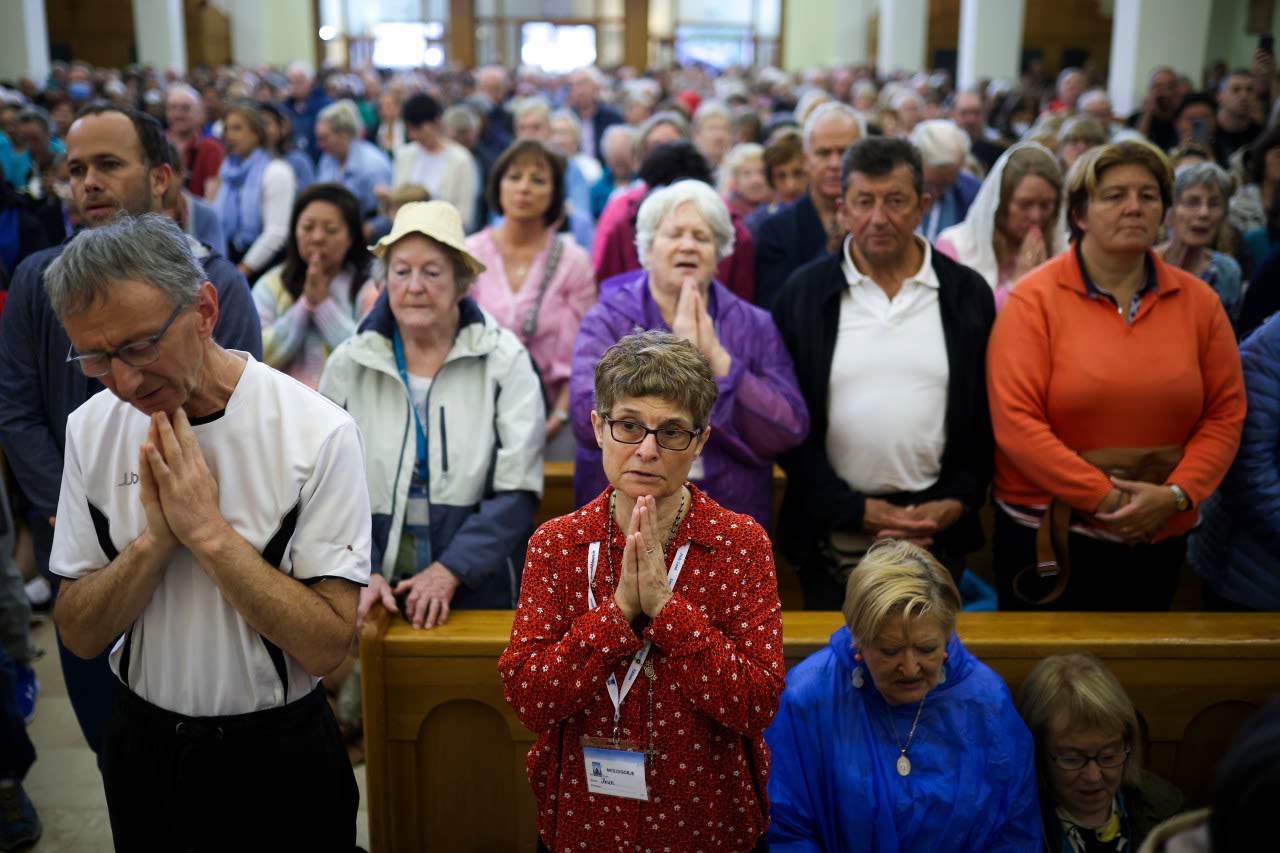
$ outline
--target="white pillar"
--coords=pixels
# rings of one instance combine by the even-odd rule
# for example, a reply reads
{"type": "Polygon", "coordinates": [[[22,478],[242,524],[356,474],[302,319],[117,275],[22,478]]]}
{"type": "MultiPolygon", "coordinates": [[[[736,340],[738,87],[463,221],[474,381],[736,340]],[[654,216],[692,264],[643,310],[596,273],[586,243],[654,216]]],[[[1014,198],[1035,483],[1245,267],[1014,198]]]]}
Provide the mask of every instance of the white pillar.
{"type": "Polygon", "coordinates": [[[880,0],[879,15],[877,73],[884,78],[897,71],[907,71],[914,72],[926,70],[926,44],[928,20],[928,0],[880,0]]]}
{"type": "MultiPolygon", "coordinates": [[[[832,64],[866,64],[870,58],[871,33],[870,29],[871,17],[876,8],[876,0],[842,0],[837,4],[833,29],[835,37],[835,50],[832,64]]],[[[814,22],[820,26],[822,22],[814,22]]]]}
{"type": "Polygon", "coordinates": [[[314,65],[317,61],[314,39],[318,29],[310,0],[272,0],[266,3],[259,0],[225,0],[231,20],[231,37],[233,60],[246,66],[275,65],[285,66],[298,58],[314,65]]]}
{"type": "Polygon", "coordinates": [[[957,72],[957,87],[964,89],[971,88],[980,78],[1003,79],[1016,84],[1020,76],[1020,62],[1023,43],[1024,0],[961,0],[957,72]]]}
{"type": "Polygon", "coordinates": [[[139,63],[152,66],[160,73],[173,68],[185,74],[187,68],[186,33],[182,0],[132,0],[137,54],[139,63]]]}
{"type": "Polygon", "coordinates": [[[47,23],[43,0],[0,0],[0,79],[16,80],[19,76],[30,75],[42,88],[51,66],[47,23]]]}
{"type": "Polygon", "coordinates": [[[1205,63],[1212,2],[1208,0],[1115,0],[1109,73],[1109,94],[1117,115],[1127,115],[1140,109],[1145,95],[1150,72],[1158,66],[1169,66],[1186,75],[1198,86],[1205,63]]]}

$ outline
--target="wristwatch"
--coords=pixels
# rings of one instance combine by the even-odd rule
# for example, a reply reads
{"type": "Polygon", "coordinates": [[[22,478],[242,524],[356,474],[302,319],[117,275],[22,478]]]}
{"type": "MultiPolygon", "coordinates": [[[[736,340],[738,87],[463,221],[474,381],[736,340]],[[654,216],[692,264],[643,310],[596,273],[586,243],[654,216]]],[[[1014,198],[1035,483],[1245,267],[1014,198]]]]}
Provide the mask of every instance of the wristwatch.
{"type": "Polygon", "coordinates": [[[1170,483],[1165,486],[1172,491],[1175,497],[1175,507],[1178,512],[1183,512],[1191,509],[1191,501],[1185,491],[1177,484],[1170,483]]]}

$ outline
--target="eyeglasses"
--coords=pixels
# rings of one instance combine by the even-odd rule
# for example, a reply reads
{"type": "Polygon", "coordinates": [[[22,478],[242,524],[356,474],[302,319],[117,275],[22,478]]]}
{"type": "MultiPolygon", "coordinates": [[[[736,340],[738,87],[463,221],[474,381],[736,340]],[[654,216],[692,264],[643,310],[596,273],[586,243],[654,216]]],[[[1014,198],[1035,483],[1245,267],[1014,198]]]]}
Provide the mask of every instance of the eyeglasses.
{"type": "Polygon", "coordinates": [[[701,434],[703,429],[691,430],[673,427],[666,427],[651,429],[630,420],[616,420],[606,415],[601,416],[608,425],[612,439],[625,444],[641,444],[648,435],[652,434],[661,448],[672,451],[683,451],[689,448],[695,438],[701,434]]]}
{"type": "Polygon", "coordinates": [[[1050,754],[1050,758],[1060,769],[1068,771],[1079,771],[1084,769],[1090,761],[1094,762],[1102,769],[1113,769],[1123,766],[1126,762],[1130,752],[1130,747],[1126,746],[1121,751],[1109,751],[1088,755],[1076,753],[1063,755],[1056,755],[1050,754]]]}
{"type": "Polygon", "coordinates": [[[187,306],[178,306],[172,313],[159,331],[148,339],[128,344],[115,351],[106,351],[76,354],[73,346],[69,349],[66,362],[77,364],[85,375],[92,378],[103,376],[110,371],[112,359],[118,359],[129,367],[140,368],[150,365],[159,359],[160,355],[158,344],[170,327],[187,306]]]}

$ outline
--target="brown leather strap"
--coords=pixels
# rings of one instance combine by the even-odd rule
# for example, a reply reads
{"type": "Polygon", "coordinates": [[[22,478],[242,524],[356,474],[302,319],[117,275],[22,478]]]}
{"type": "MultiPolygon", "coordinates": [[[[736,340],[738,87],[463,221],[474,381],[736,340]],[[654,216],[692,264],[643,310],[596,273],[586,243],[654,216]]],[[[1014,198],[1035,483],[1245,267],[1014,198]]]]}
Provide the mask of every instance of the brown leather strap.
{"type": "Polygon", "coordinates": [[[1064,502],[1054,498],[1044,513],[1036,537],[1036,565],[1023,568],[1014,578],[1013,589],[1018,598],[1032,605],[1043,605],[1051,603],[1062,595],[1068,583],[1070,572],[1068,538],[1071,516],[1071,507],[1064,502]],[[1020,589],[1025,577],[1034,570],[1041,581],[1053,580],[1053,586],[1047,594],[1040,598],[1027,597],[1020,589]]]}

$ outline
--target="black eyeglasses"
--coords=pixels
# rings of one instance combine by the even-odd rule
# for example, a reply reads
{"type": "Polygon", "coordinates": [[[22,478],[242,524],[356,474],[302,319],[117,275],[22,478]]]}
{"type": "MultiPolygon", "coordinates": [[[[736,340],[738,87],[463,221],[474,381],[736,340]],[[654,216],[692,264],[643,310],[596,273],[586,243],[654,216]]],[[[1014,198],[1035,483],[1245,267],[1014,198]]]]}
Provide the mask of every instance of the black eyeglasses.
{"type": "Polygon", "coordinates": [[[1063,755],[1050,754],[1051,760],[1060,768],[1067,771],[1079,771],[1084,769],[1090,761],[1094,762],[1102,769],[1113,769],[1123,766],[1126,762],[1131,749],[1127,746],[1120,750],[1111,750],[1090,755],[1076,753],[1063,755]]]}
{"type": "Polygon", "coordinates": [[[691,430],[673,427],[665,427],[651,429],[633,421],[625,420],[616,420],[606,415],[601,416],[609,427],[612,438],[616,441],[627,444],[641,444],[648,435],[654,435],[657,443],[661,448],[672,451],[683,451],[689,448],[695,438],[702,433],[703,429],[691,430]]]}
{"type": "Polygon", "coordinates": [[[172,313],[159,331],[148,339],[128,344],[115,351],[106,351],[76,354],[73,346],[68,350],[67,363],[76,363],[85,375],[92,378],[103,376],[110,371],[112,359],[118,359],[129,367],[139,368],[147,366],[158,360],[160,356],[158,344],[170,327],[187,306],[178,306],[172,313]]]}

